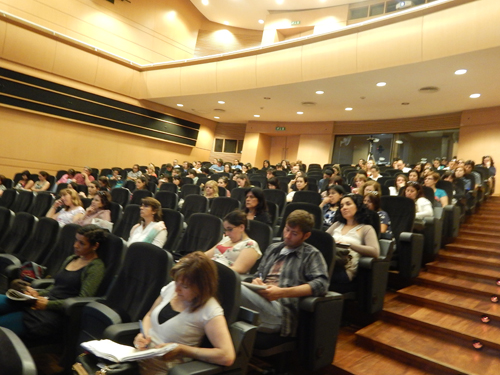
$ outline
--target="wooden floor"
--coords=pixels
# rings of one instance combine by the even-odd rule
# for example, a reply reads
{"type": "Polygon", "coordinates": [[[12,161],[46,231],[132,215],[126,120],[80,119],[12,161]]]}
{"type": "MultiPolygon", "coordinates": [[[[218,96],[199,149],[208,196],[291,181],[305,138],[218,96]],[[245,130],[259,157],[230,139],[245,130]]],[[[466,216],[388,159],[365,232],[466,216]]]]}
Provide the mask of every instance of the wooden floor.
{"type": "Polygon", "coordinates": [[[495,284],[500,278],[500,197],[492,197],[462,226],[458,239],[441,250],[436,261],[429,263],[416,280],[415,284],[396,292],[387,294],[381,319],[362,329],[343,328],[338,341],[334,363],[321,373],[326,374],[387,375],[456,374],[500,375],[500,303],[491,303],[491,296],[500,296],[500,287],[495,284]],[[480,350],[473,349],[473,340],[478,340],[484,347],[480,350]],[[490,319],[488,325],[482,322],[483,315],[490,319]]]}

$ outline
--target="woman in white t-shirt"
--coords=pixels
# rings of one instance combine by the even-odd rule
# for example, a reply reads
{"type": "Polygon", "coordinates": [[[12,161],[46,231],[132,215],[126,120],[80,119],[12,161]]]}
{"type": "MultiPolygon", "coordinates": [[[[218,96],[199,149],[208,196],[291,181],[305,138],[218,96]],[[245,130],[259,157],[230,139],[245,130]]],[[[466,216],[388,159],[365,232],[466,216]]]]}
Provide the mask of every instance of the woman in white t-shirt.
{"type": "Polygon", "coordinates": [[[159,247],[163,247],[167,239],[167,229],[162,219],[161,203],[157,200],[151,197],[142,198],[142,202],[140,210],[140,222],[132,227],[127,244],[129,247],[132,243],[139,242],[143,242],[150,243],[159,247]]]}
{"type": "Polygon", "coordinates": [[[224,238],[216,245],[211,249],[205,252],[208,257],[214,260],[224,264],[239,273],[247,273],[261,256],[262,254],[257,242],[248,237],[245,231],[247,224],[247,216],[245,212],[238,210],[231,212],[224,217],[223,223],[225,234],[224,238]]]}
{"type": "Polygon", "coordinates": [[[163,288],[160,295],[144,318],[143,322],[144,334],[140,333],[134,338],[134,344],[137,349],[144,350],[149,347],[158,347],[177,342],[177,347],[162,357],[156,357],[140,361],[140,375],[148,375],[165,374],[175,365],[195,359],[225,366],[231,365],[235,358],[235,352],[222,307],[215,298],[217,290],[217,270],[215,264],[201,252],[193,252],[182,258],[172,269],[171,274],[174,281],[163,288]],[[213,347],[209,348],[198,347],[206,334],[213,347]]]}
{"type": "Polygon", "coordinates": [[[60,199],[56,200],[52,207],[49,210],[46,215],[46,216],[54,219],[59,222],[60,227],[77,221],[82,218],[85,213],[81,200],[78,194],[75,190],[71,189],[64,189],[60,191],[60,199]],[[57,210],[60,206],[62,208],[58,213],[57,210]]]}

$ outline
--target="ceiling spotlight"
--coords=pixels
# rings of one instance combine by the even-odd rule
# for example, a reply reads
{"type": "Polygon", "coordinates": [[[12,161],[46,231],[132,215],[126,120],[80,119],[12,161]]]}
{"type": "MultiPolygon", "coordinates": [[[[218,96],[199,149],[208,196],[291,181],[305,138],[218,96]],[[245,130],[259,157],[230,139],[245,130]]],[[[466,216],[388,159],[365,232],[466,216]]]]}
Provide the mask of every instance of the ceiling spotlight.
{"type": "Polygon", "coordinates": [[[216,119],[220,119],[220,117],[216,116],[213,117],[216,119]]]}
{"type": "Polygon", "coordinates": [[[483,348],[483,344],[478,340],[473,340],[473,344],[472,344],[474,348],[474,349],[479,350],[481,350],[483,348]]]}
{"type": "Polygon", "coordinates": [[[298,115],[301,115],[305,112],[298,111],[300,112],[297,112],[298,115]]]}
{"type": "Polygon", "coordinates": [[[346,106],[345,111],[351,111],[354,109],[351,107],[347,107],[346,106]]]}
{"type": "Polygon", "coordinates": [[[261,116],[259,115],[254,115],[254,117],[258,118],[259,117],[261,116]]]}
{"type": "Polygon", "coordinates": [[[403,141],[401,140],[396,140],[395,143],[399,144],[403,144],[403,141]]]}
{"type": "Polygon", "coordinates": [[[260,19],[258,21],[259,24],[264,24],[264,20],[260,19]]]}
{"type": "Polygon", "coordinates": [[[460,70],[456,70],[454,74],[457,75],[462,75],[467,73],[467,69],[458,69],[460,70]]]}
{"type": "Polygon", "coordinates": [[[482,94],[476,93],[471,95],[470,94],[470,98],[479,98],[481,95],[482,94]]]}
{"type": "Polygon", "coordinates": [[[498,303],[499,299],[497,295],[492,295],[490,299],[492,303],[498,303]]]}
{"type": "Polygon", "coordinates": [[[209,5],[209,0],[202,0],[202,4],[206,6],[209,5]]]}
{"type": "Polygon", "coordinates": [[[316,94],[320,95],[324,94],[324,91],[318,90],[320,91],[316,91],[316,94]]]}
{"type": "Polygon", "coordinates": [[[220,104],[225,104],[225,101],[221,101],[223,100],[217,102],[220,104]]]}
{"type": "Polygon", "coordinates": [[[183,107],[183,104],[177,104],[178,107],[183,107]]]}
{"type": "Polygon", "coordinates": [[[500,279],[497,279],[496,284],[498,286],[500,286],[500,279]]]}
{"type": "Polygon", "coordinates": [[[223,24],[225,25],[229,25],[229,22],[228,21],[224,21],[223,24]]]}
{"type": "Polygon", "coordinates": [[[485,315],[482,315],[481,320],[481,322],[486,324],[489,323],[490,323],[491,319],[490,320],[489,316],[485,315]]]}
{"type": "Polygon", "coordinates": [[[386,82],[379,82],[376,84],[377,85],[375,86],[382,87],[386,86],[386,82]]]}
{"type": "Polygon", "coordinates": [[[283,4],[284,0],[276,0],[276,3],[279,4],[283,4]]]}

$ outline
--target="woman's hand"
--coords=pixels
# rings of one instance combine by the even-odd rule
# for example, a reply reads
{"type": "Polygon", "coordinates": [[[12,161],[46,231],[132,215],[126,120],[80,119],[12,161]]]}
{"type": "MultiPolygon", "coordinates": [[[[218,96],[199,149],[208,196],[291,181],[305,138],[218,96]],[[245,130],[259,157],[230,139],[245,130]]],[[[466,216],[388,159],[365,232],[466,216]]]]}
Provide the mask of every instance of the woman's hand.
{"type": "Polygon", "coordinates": [[[49,301],[46,297],[40,297],[40,295],[37,299],[36,303],[32,306],[32,309],[37,310],[45,310],[49,301]]]}
{"type": "Polygon", "coordinates": [[[63,203],[61,199],[57,200],[54,203],[53,207],[56,208],[60,207],[64,204],[63,203]]]}
{"type": "MultiPolygon", "coordinates": [[[[170,361],[176,359],[185,357],[184,350],[184,345],[180,344],[178,344],[175,348],[164,355],[163,354],[162,359],[166,361],[170,361]]],[[[157,348],[160,348],[169,345],[173,344],[171,343],[162,343],[157,346],[157,348]]]]}
{"type": "Polygon", "coordinates": [[[36,298],[40,297],[38,292],[36,290],[29,286],[28,285],[24,291],[24,293],[33,297],[37,297],[36,298]]]}
{"type": "Polygon", "coordinates": [[[151,338],[149,336],[145,336],[141,333],[140,333],[135,337],[134,341],[134,345],[137,350],[144,350],[148,349],[151,342],[151,338]]]}
{"type": "Polygon", "coordinates": [[[89,206],[86,211],[88,215],[89,214],[92,214],[96,212],[96,209],[94,207],[90,206],[89,206]]]}

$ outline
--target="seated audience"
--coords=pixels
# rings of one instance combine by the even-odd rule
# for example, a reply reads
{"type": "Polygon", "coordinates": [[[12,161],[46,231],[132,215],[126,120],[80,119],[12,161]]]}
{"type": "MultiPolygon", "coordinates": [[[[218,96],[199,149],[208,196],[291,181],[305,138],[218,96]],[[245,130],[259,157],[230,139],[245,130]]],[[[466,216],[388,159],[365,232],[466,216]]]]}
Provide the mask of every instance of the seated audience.
{"type": "Polygon", "coordinates": [[[142,198],[142,203],[140,209],[140,218],[139,223],[132,227],[127,244],[129,247],[132,243],[141,242],[151,243],[159,247],[163,247],[167,238],[167,228],[162,220],[162,214],[161,205],[159,201],[151,197],[142,198]]]}
{"type": "Polygon", "coordinates": [[[339,207],[339,203],[341,199],[345,192],[342,186],[336,185],[331,185],[328,189],[328,196],[323,199],[320,205],[320,209],[322,207],[324,220],[323,225],[328,226],[328,227],[332,225],[334,221],[335,214],[339,207]]]}
{"type": "Polygon", "coordinates": [[[135,179],[136,190],[148,190],[148,184],[149,180],[148,180],[147,176],[143,175],[135,179]]]}
{"type": "Polygon", "coordinates": [[[56,183],[57,185],[61,183],[69,183],[75,180],[76,171],[74,169],[70,168],[71,169],[68,169],[67,173],[61,176],[61,177],[56,183]]]}
{"type": "Polygon", "coordinates": [[[397,174],[395,178],[394,185],[389,187],[391,197],[392,196],[397,196],[399,193],[400,189],[404,187],[408,181],[408,179],[406,175],[401,173],[397,174]]]}
{"type": "Polygon", "coordinates": [[[114,187],[118,188],[123,187],[124,183],[123,179],[122,181],[122,176],[119,169],[118,168],[114,168],[112,171],[112,174],[107,177],[109,178],[107,179],[116,181],[114,187]]]}
{"type": "Polygon", "coordinates": [[[27,170],[26,170],[22,172],[21,178],[18,182],[15,187],[15,189],[23,189],[30,190],[34,183],[31,179],[30,181],[30,172],[27,170]]]}
{"type": "Polygon", "coordinates": [[[385,234],[384,238],[392,238],[392,233],[391,222],[388,213],[381,209],[381,195],[377,191],[373,191],[369,192],[365,191],[363,203],[365,204],[368,209],[377,212],[380,220],[380,233],[385,234]]]}
{"type": "Polygon", "coordinates": [[[138,164],[134,164],[131,172],[130,170],[127,175],[127,180],[131,180],[134,181],[138,178],[142,176],[142,173],[138,164]]]}
{"type": "Polygon", "coordinates": [[[354,185],[351,190],[353,194],[358,194],[363,185],[367,182],[368,178],[367,178],[366,174],[362,173],[357,173],[359,174],[356,174],[353,180],[354,185]]]}
{"type": "Polygon", "coordinates": [[[309,296],[323,296],[328,290],[329,282],[327,266],[321,253],[313,246],[304,242],[311,236],[311,231],[314,226],[314,219],[311,214],[303,210],[294,210],[287,218],[283,233],[283,242],[271,244],[266,250],[252,281],[253,284],[266,286],[266,288],[255,292],[243,285],[241,289],[241,305],[259,312],[260,323],[256,330],[266,332],[278,332],[285,337],[296,337],[299,316],[298,312],[299,298],[309,296]]]}
{"type": "Polygon", "coordinates": [[[7,189],[5,185],[4,186],[4,182],[5,182],[7,178],[3,175],[0,175],[0,198],[2,195],[4,190],[5,191],[7,189]]]}
{"type": "Polygon", "coordinates": [[[496,167],[494,167],[494,163],[492,157],[487,155],[488,156],[483,156],[481,164],[484,167],[488,169],[490,176],[490,177],[494,177],[496,174],[496,167]]]}
{"type": "Polygon", "coordinates": [[[140,333],[135,337],[134,342],[135,347],[140,350],[172,343],[178,344],[174,350],[161,357],[155,357],[139,361],[140,375],[149,375],[166,374],[176,365],[194,359],[228,367],[235,361],[235,351],[223,310],[216,299],[217,289],[217,269],[212,261],[201,252],[194,252],[183,257],[171,270],[171,275],[174,280],[162,289],[160,295],[142,321],[144,334],[140,333]],[[212,345],[211,347],[200,347],[202,340],[206,336],[212,345]]]}
{"type": "Polygon", "coordinates": [[[47,191],[50,187],[50,183],[47,179],[49,175],[48,174],[48,173],[44,171],[40,171],[38,177],[38,181],[35,182],[31,188],[32,191],[35,192],[47,191]]]}
{"type": "Polygon", "coordinates": [[[262,166],[261,171],[267,172],[267,171],[271,166],[271,165],[269,161],[270,160],[264,160],[263,163],[263,168],[262,166]]]}
{"type": "Polygon", "coordinates": [[[223,160],[219,158],[220,159],[214,159],[214,164],[209,168],[212,172],[216,173],[223,172],[224,170],[223,164],[223,160]]]}
{"type": "Polygon", "coordinates": [[[156,169],[154,164],[152,163],[150,163],[147,168],[147,170],[146,175],[148,176],[157,178],[156,169]]]}
{"type": "Polygon", "coordinates": [[[99,246],[105,239],[106,234],[102,229],[94,225],[87,225],[77,230],[74,246],[74,254],[66,258],[61,269],[55,276],[55,283],[46,289],[38,290],[31,288],[27,282],[20,280],[14,280],[12,287],[36,298],[33,304],[22,303],[9,300],[5,295],[0,295],[0,326],[5,327],[13,331],[24,340],[38,339],[60,334],[65,317],[63,313],[63,303],[67,298],[76,297],[92,297],[96,293],[105,273],[105,265],[99,257],[99,246]]]}
{"type": "Polygon", "coordinates": [[[434,213],[433,209],[432,204],[424,195],[423,187],[419,183],[413,182],[408,182],[402,192],[402,195],[415,201],[416,213],[415,215],[416,219],[422,219],[426,217],[434,217],[434,213]]]}
{"type": "Polygon", "coordinates": [[[436,187],[436,185],[440,178],[440,175],[436,172],[431,172],[426,175],[424,181],[425,186],[432,188],[434,192],[435,204],[436,202],[438,206],[444,207],[449,204],[448,197],[445,191],[436,187]]]}
{"type": "MultiPolygon", "coordinates": [[[[98,179],[98,182],[99,190],[107,191],[111,191],[111,186],[108,177],[104,176],[100,176],[98,179]]],[[[94,180],[93,182],[95,182],[94,180]]]]}
{"type": "Polygon", "coordinates": [[[295,178],[289,182],[288,187],[289,189],[289,193],[287,194],[286,201],[291,203],[296,192],[291,185],[295,185],[295,188],[299,191],[304,191],[308,190],[308,177],[304,175],[295,178]]]}
{"type": "Polygon", "coordinates": [[[208,257],[214,260],[224,264],[240,274],[247,273],[262,255],[257,242],[249,238],[246,233],[247,223],[247,218],[246,213],[240,210],[236,210],[226,215],[223,220],[225,235],[221,241],[211,249],[205,252],[208,257]]]}
{"type": "Polygon", "coordinates": [[[214,198],[219,196],[219,191],[217,182],[213,180],[210,180],[205,183],[203,194],[205,197],[209,199],[214,198]]]}
{"type": "Polygon", "coordinates": [[[229,178],[225,176],[220,176],[217,182],[218,187],[222,187],[226,189],[226,196],[229,197],[230,197],[230,190],[228,187],[229,182],[229,178]]]}
{"type": "Polygon", "coordinates": [[[91,182],[95,180],[95,178],[91,175],[92,171],[93,170],[89,167],[84,167],[83,172],[79,173],[78,173],[74,176],[74,180],[77,184],[82,185],[86,185],[86,186],[90,185],[91,182]]]}
{"type": "Polygon", "coordinates": [[[411,169],[408,176],[408,181],[419,182],[420,182],[420,173],[415,169],[411,169]]]}
{"type": "Polygon", "coordinates": [[[197,171],[194,169],[192,168],[187,171],[186,177],[192,178],[193,180],[193,184],[196,184],[198,180],[197,171]]]}
{"type": "Polygon", "coordinates": [[[372,165],[369,171],[370,171],[370,179],[376,181],[383,176],[380,173],[380,168],[376,165],[372,165]]]}
{"type": "Polygon", "coordinates": [[[248,175],[246,174],[241,173],[236,175],[236,182],[239,188],[246,188],[251,187],[250,181],[248,175]]]}
{"type": "Polygon", "coordinates": [[[78,217],[85,213],[81,200],[77,192],[73,189],[68,188],[60,191],[60,199],[56,200],[52,206],[47,213],[46,216],[54,219],[59,222],[59,224],[61,227],[67,224],[74,222],[75,217],[78,217]],[[61,209],[58,211],[56,210],[61,209]]]}
{"type": "Polygon", "coordinates": [[[339,248],[344,248],[345,252],[340,252],[335,263],[334,271],[332,277],[332,284],[338,284],[338,292],[343,292],[343,284],[348,284],[353,280],[357,273],[359,258],[363,256],[378,258],[380,251],[377,235],[373,227],[364,223],[368,222],[367,209],[363,203],[363,197],[357,194],[348,194],[341,199],[340,204],[340,210],[336,213],[337,221],[326,231],[333,236],[336,243],[339,248]]]}
{"type": "Polygon", "coordinates": [[[280,182],[278,178],[276,177],[271,177],[273,178],[269,178],[267,182],[267,188],[270,189],[280,189],[280,182]]]}
{"type": "Polygon", "coordinates": [[[112,229],[111,220],[110,204],[111,200],[111,196],[109,192],[105,191],[98,191],[96,195],[95,194],[93,198],[90,206],[86,209],[85,214],[75,215],[74,220],[75,223],[80,225],[95,224],[103,228],[108,229],[112,229]]]}
{"type": "Polygon", "coordinates": [[[257,187],[253,187],[246,192],[245,205],[245,211],[248,220],[254,220],[262,222],[271,225],[272,221],[271,217],[268,212],[268,209],[264,194],[262,189],[257,187]]]}
{"type": "Polygon", "coordinates": [[[372,192],[376,192],[379,196],[382,196],[382,192],[381,187],[379,183],[373,180],[368,180],[361,188],[358,194],[364,197],[367,194],[372,192]]]}

